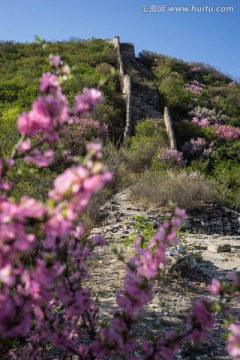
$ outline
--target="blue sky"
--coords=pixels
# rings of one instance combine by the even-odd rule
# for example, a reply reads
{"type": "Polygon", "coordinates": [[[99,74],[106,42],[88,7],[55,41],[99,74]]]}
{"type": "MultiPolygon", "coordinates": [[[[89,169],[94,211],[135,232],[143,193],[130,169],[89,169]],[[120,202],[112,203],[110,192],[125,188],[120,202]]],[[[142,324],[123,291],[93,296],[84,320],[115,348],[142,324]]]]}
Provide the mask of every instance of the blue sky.
{"type": "Polygon", "coordinates": [[[92,37],[101,38],[111,38],[116,35],[120,36],[122,42],[131,42],[135,44],[136,53],[147,50],[172,56],[188,61],[198,61],[210,64],[223,72],[240,79],[240,44],[239,40],[240,30],[240,0],[105,0],[0,0],[0,40],[12,40],[24,42],[33,42],[35,33],[47,40],[66,40],[72,37],[87,39],[92,37]],[[173,13],[168,10],[168,6],[193,6],[199,9],[205,6],[216,8],[230,6],[234,7],[234,12],[177,12],[173,13]],[[149,13],[150,5],[165,5],[165,12],[149,13]],[[142,5],[147,5],[146,12],[142,12],[142,5]]]}

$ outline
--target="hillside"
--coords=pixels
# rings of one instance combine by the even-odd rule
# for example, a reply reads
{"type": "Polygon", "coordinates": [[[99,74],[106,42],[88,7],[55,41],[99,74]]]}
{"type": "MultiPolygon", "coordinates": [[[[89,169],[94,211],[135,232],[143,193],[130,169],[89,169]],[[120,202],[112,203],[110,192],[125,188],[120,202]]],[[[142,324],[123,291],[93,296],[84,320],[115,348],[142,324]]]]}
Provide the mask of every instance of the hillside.
{"type": "MultiPolygon", "coordinates": [[[[176,356],[177,360],[232,359],[225,349],[229,321],[239,323],[239,304],[231,291],[238,293],[239,284],[230,286],[229,274],[239,270],[240,196],[240,85],[208,65],[187,63],[177,59],[144,51],[136,58],[133,44],[121,43],[116,36],[113,40],[73,40],[66,42],[20,44],[11,42],[0,42],[0,157],[6,158],[13,152],[12,162],[0,161],[1,188],[2,253],[9,262],[9,268],[1,266],[0,283],[3,295],[6,287],[11,296],[19,295],[12,308],[8,298],[2,297],[2,324],[8,329],[28,312],[37,319],[29,329],[30,339],[22,332],[4,334],[0,340],[1,358],[44,358],[115,359],[128,357],[133,348],[110,348],[111,342],[106,342],[109,353],[92,352],[92,344],[101,328],[111,333],[115,325],[110,319],[124,319],[123,341],[136,337],[132,359],[153,359],[152,352],[145,352],[143,339],[154,345],[160,334],[165,337],[161,351],[164,358],[173,358],[171,348],[176,340],[182,347],[176,356]],[[80,106],[90,105],[81,112],[67,106],[85,87],[101,89],[105,100],[89,118],[79,116],[90,112],[93,105],[94,94],[102,99],[101,93],[94,90],[88,100],[81,95],[80,106]],[[13,148],[19,137],[16,124],[19,114],[34,107],[37,102],[40,107],[24,116],[21,148],[13,148]],[[192,301],[201,296],[206,305],[203,322],[191,313],[192,301]],[[204,322],[208,323],[211,314],[209,329],[212,334],[201,347],[195,346],[192,335],[196,331],[203,337],[204,322]],[[42,73],[54,70],[56,75],[45,74],[41,81],[41,90],[45,97],[32,104],[39,95],[39,79],[42,73]],[[209,292],[209,285],[214,277],[227,283],[216,290],[213,282],[209,292]],[[20,308],[21,294],[25,302],[29,293],[33,294],[32,302],[20,308]],[[85,144],[91,141],[102,142],[103,153],[96,143],[86,150],[85,144]],[[116,300],[116,292],[124,290],[127,295],[122,305],[120,292],[116,300]],[[85,291],[93,296],[94,306],[86,300],[85,291]],[[62,76],[68,78],[62,87],[67,100],[60,91],[62,76]],[[113,179],[99,192],[100,187],[113,175],[113,179]],[[112,174],[100,164],[99,157],[110,169],[112,174]],[[60,54],[62,59],[55,57],[56,66],[50,54],[60,54]],[[143,292],[148,300],[139,305],[143,292]],[[49,161],[44,152],[53,150],[49,161]],[[65,306],[74,309],[65,315],[65,306]],[[212,304],[213,295],[221,295],[212,304]],[[74,320],[73,332],[67,332],[74,320]],[[170,340],[174,330],[178,338],[170,340]],[[184,221],[180,228],[179,219],[182,215],[184,221]],[[25,238],[29,247],[20,244],[25,238]],[[106,246],[94,249],[106,241],[106,246]],[[63,347],[64,336],[69,340],[63,347]],[[59,138],[55,136],[55,130],[59,131],[59,138]],[[129,317],[132,308],[135,316],[129,317]],[[228,297],[223,299],[224,290],[228,297]]],[[[117,325],[118,338],[121,328],[117,325]]]]}
{"type": "Polygon", "coordinates": [[[227,76],[208,65],[197,63],[189,63],[163,55],[156,54],[144,51],[136,58],[133,44],[121,44],[117,36],[113,41],[118,52],[121,79],[127,114],[125,134],[133,135],[130,147],[130,166],[132,170],[141,174],[138,184],[134,186],[133,191],[136,199],[146,203],[152,202],[156,204],[166,205],[169,199],[188,209],[209,203],[221,203],[239,210],[240,144],[240,85],[227,76]],[[163,125],[162,118],[166,119],[166,114],[170,111],[176,142],[170,150],[158,128],[163,125]],[[147,122],[138,122],[144,118],[152,119],[147,122]],[[189,182],[186,187],[186,178],[189,182]],[[166,113],[165,107],[169,108],[166,113]]]}
{"type": "MultiPolygon", "coordinates": [[[[48,43],[43,47],[36,43],[26,43],[0,42],[0,130],[1,150],[4,155],[9,154],[18,137],[15,124],[18,114],[28,109],[38,94],[39,78],[42,72],[49,71],[48,56],[53,53],[62,55],[63,60],[72,68],[72,78],[65,83],[63,90],[71,103],[75,95],[85,87],[100,87],[105,99],[94,115],[94,119],[100,121],[98,125],[87,122],[83,125],[92,129],[87,133],[77,127],[74,132],[65,136],[62,146],[66,153],[71,147],[72,155],[81,155],[84,142],[95,136],[103,136],[101,126],[107,125],[108,141],[105,133],[105,160],[115,173],[115,181],[110,192],[121,187],[133,184],[132,191],[135,200],[157,206],[167,206],[169,199],[189,209],[208,204],[216,203],[240,210],[240,141],[240,85],[227,76],[219,72],[211,66],[199,63],[189,63],[167,56],[144,51],[136,58],[133,44],[120,44],[118,50],[113,42],[96,39],[86,41],[80,40],[48,43]],[[177,144],[177,150],[169,151],[168,141],[162,118],[165,106],[170,110],[177,144]],[[131,82],[131,96],[128,95],[116,71],[120,67],[123,76],[127,75],[131,82]],[[126,136],[126,125],[130,135],[134,135],[128,140],[123,141],[124,131],[126,136]],[[125,124],[130,115],[132,124],[125,124]],[[152,188],[157,189],[157,194],[151,192],[152,188]],[[119,50],[122,61],[122,69],[119,57],[119,50]],[[185,179],[189,180],[187,188],[185,179]]],[[[44,182],[44,189],[39,192],[43,198],[46,190],[45,184],[50,184],[55,175],[65,166],[60,155],[55,164],[41,173],[41,177],[45,176],[50,180],[44,182]]],[[[37,184],[40,177],[39,171],[34,169],[37,184]]],[[[35,192],[28,183],[26,174],[25,185],[30,187],[30,193],[35,192]]],[[[17,192],[22,193],[24,187],[19,183],[17,192]]]]}
{"type": "MultiPolygon", "coordinates": [[[[70,102],[72,102],[76,93],[81,91],[85,87],[98,87],[101,82],[106,76],[111,74],[111,69],[117,68],[117,60],[116,53],[112,45],[105,41],[96,39],[86,41],[82,40],[74,40],[66,42],[61,42],[47,43],[44,49],[39,43],[28,43],[0,42],[0,105],[1,133],[8,130],[14,123],[18,114],[29,109],[32,103],[38,95],[39,81],[40,76],[44,72],[50,71],[50,66],[48,60],[49,54],[60,54],[63,60],[71,67],[72,77],[68,82],[64,84],[64,92],[67,96],[70,102]]],[[[123,126],[124,112],[123,102],[121,98],[119,82],[117,75],[113,75],[106,84],[101,84],[101,89],[104,94],[105,100],[104,104],[98,109],[97,118],[109,125],[111,134],[119,136],[123,126]]],[[[0,141],[5,141],[2,137],[0,141]]]]}

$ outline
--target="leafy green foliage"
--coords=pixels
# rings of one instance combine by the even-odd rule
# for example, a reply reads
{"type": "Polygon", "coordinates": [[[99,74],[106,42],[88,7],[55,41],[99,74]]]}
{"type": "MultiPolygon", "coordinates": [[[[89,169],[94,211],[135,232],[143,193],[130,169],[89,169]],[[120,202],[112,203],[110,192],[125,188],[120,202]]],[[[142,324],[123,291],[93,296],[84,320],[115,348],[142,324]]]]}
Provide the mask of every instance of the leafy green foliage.
{"type": "MultiPolygon", "coordinates": [[[[76,94],[81,92],[84,87],[100,87],[105,99],[103,106],[95,113],[94,118],[108,125],[111,137],[117,141],[122,135],[122,130],[125,118],[125,108],[121,97],[119,79],[117,71],[117,62],[116,51],[110,43],[99,39],[93,39],[86,41],[74,39],[67,42],[45,42],[43,48],[42,43],[28,43],[0,42],[0,146],[1,156],[8,157],[19,138],[16,122],[19,114],[24,111],[28,111],[39,94],[39,80],[43,72],[51,71],[48,59],[49,54],[61,55],[62,60],[70,65],[72,76],[68,81],[64,83],[63,91],[72,105],[76,94]]],[[[9,171],[9,179],[15,182],[13,197],[19,199],[22,195],[27,194],[39,200],[45,199],[54,179],[61,172],[70,164],[59,155],[62,151],[68,153],[68,148],[72,144],[64,139],[59,143],[54,164],[48,169],[39,169],[35,166],[18,161],[17,170],[9,171]]],[[[79,135],[79,146],[74,155],[82,155],[85,150],[84,143],[86,139],[79,135]]],[[[69,138],[78,136],[73,126],[75,133],[69,134],[69,138]]]]}
{"type": "MultiPolygon", "coordinates": [[[[110,43],[99,39],[93,39],[86,41],[75,39],[66,42],[51,42],[45,43],[44,49],[39,43],[28,43],[0,42],[0,118],[2,118],[3,112],[12,107],[18,108],[20,112],[28,110],[38,95],[39,79],[42,73],[50,70],[50,66],[48,62],[48,55],[52,54],[59,54],[62,58],[72,69],[72,78],[64,84],[63,90],[72,104],[75,94],[80,92],[85,87],[99,87],[100,85],[105,98],[105,102],[95,115],[96,117],[103,115],[100,120],[107,123],[110,130],[111,136],[118,140],[121,135],[117,125],[120,124],[119,128],[122,130],[125,117],[125,108],[120,93],[120,88],[119,79],[116,71],[112,71],[113,67],[117,69],[117,64],[116,51],[110,43]],[[105,80],[107,76],[108,81],[105,80]]],[[[6,138],[7,133],[3,132],[6,138]]]]}
{"type": "Polygon", "coordinates": [[[150,221],[148,217],[141,215],[135,217],[135,221],[133,230],[131,234],[127,237],[125,239],[124,243],[126,246],[130,246],[134,244],[135,241],[137,236],[141,236],[141,242],[140,246],[145,249],[149,243],[150,240],[157,231],[157,230],[154,223],[150,221]]]}
{"type": "Polygon", "coordinates": [[[195,105],[204,106],[211,108],[215,107],[223,112],[232,119],[238,117],[240,109],[239,94],[240,85],[234,82],[230,77],[225,75],[208,65],[200,63],[188,63],[181,60],[160,54],[145,51],[140,54],[140,57],[146,67],[152,70],[154,75],[154,83],[159,89],[161,105],[170,107],[174,115],[176,120],[182,120],[195,105]],[[189,93],[185,90],[183,85],[193,81],[197,81],[203,84],[205,88],[201,94],[193,94],[189,93]]]}
{"type": "Polygon", "coordinates": [[[16,125],[16,120],[18,116],[21,111],[19,106],[15,104],[11,105],[13,106],[7,107],[2,111],[2,115],[0,118],[0,146],[1,156],[5,157],[9,156],[13,147],[17,141],[19,137],[18,131],[16,125]]]}
{"type": "Polygon", "coordinates": [[[154,158],[158,153],[160,148],[167,146],[167,138],[166,133],[161,120],[155,120],[147,119],[138,123],[136,127],[136,134],[131,140],[130,146],[127,153],[127,160],[128,164],[132,171],[137,172],[137,173],[150,168],[154,158]]]}

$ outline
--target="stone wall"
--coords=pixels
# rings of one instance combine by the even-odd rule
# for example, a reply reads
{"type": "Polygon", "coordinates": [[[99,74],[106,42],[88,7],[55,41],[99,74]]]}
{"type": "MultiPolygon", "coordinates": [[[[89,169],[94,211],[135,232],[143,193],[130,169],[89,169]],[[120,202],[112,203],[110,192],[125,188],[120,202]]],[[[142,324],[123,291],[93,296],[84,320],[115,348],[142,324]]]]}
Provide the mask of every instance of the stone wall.
{"type": "Polygon", "coordinates": [[[124,137],[127,138],[131,136],[131,118],[132,106],[131,108],[132,100],[131,102],[132,96],[132,90],[131,79],[129,75],[127,73],[125,76],[124,74],[122,79],[123,83],[123,97],[125,101],[126,107],[126,122],[124,134],[124,137]]]}
{"type": "Polygon", "coordinates": [[[150,70],[146,68],[140,59],[135,57],[135,49],[133,44],[127,43],[120,43],[120,38],[117,36],[111,41],[117,50],[121,88],[126,107],[126,127],[124,136],[127,137],[134,135],[136,125],[140,120],[148,118],[154,118],[158,119],[163,117],[162,116],[160,109],[158,93],[156,89],[149,80],[152,79],[152,74],[150,70]]]}
{"type": "Polygon", "coordinates": [[[220,206],[215,205],[201,209],[197,209],[188,213],[189,217],[186,221],[183,227],[183,230],[187,230],[191,232],[191,233],[208,234],[233,235],[240,234],[240,214],[233,210],[220,206]]]}
{"type": "MultiPolygon", "coordinates": [[[[129,137],[135,133],[135,126],[141,119],[150,118],[163,119],[161,114],[157,89],[152,86],[150,81],[146,81],[152,78],[152,73],[143,64],[140,59],[135,58],[135,50],[133,45],[128,43],[120,43],[120,38],[116,35],[111,42],[117,50],[118,58],[119,70],[121,89],[126,108],[126,123],[124,135],[125,138],[129,137]]],[[[169,143],[170,149],[177,149],[176,140],[174,133],[170,112],[167,106],[164,110],[164,115],[163,117],[167,134],[169,139],[169,143]]]]}
{"type": "Polygon", "coordinates": [[[124,137],[127,138],[131,136],[131,114],[132,110],[131,106],[132,92],[131,78],[130,75],[125,73],[124,70],[123,62],[120,50],[120,38],[117,36],[115,36],[112,41],[112,42],[114,46],[117,50],[118,57],[119,71],[121,89],[126,108],[126,122],[124,134],[124,137]]]}
{"type": "Polygon", "coordinates": [[[176,140],[174,132],[173,127],[171,116],[168,108],[166,106],[164,109],[164,120],[165,126],[169,141],[170,149],[172,150],[176,150],[177,148],[176,140]]]}

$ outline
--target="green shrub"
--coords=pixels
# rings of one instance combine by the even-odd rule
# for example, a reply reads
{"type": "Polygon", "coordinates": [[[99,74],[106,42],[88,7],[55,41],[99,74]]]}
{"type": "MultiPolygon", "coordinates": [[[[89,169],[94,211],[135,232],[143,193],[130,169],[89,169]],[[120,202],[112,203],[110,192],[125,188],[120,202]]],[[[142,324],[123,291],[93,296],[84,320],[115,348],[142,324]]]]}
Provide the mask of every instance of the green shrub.
{"type": "Polygon", "coordinates": [[[127,152],[127,163],[132,171],[138,173],[150,168],[151,167],[153,158],[158,154],[161,147],[166,147],[168,142],[167,137],[165,130],[161,125],[161,121],[156,121],[149,119],[147,119],[140,122],[136,127],[136,136],[132,137],[130,146],[127,152]]]}
{"type": "Polygon", "coordinates": [[[214,171],[213,169],[212,183],[215,190],[219,195],[219,196],[224,203],[232,208],[235,208],[236,210],[240,210],[240,165],[235,163],[231,161],[222,161],[215,165],[214,171]]]}
{"type": "MultiPolygon", "coordinates": [[[[72,103],[76,93],[80,92],[85,87],[99,87],[100,83],[103,79],[107,71],[117,67],[116,49],[106,41],[98,39],[93,39],[85,41],[77,39],[73,39],[66,42],[47,42],[45,50],[37,43],[26,43],[0,42],[0,119],[2,112],[7,110],[12,107],[17,106],[23,111],[28,111],[32,103],[38,95],[39,83],[39,79],[42,73],[50,70],[50,66],[47,59],[49,54],[57,54],[61,55],[62,59],[70,65],[72,69],[72,78],[64,84],[63,91],[67,96],[71,104],[72,103]]],[[[116,75],[113,79],[109,79],[101,89],[106,100],[103,108],[99,112],[101,121],[105,121],[108,125],[113,124],[110,130],[111,136],[118,140],[122,135],[124,127],[125,115],[125,109],[124,102],[119,100],[120,90],[119,77],[116,75]]],[[[3,135],[8,138],[7,132],[3,135]]]]}
{"type": "Polygon", "coordinates": [[[128,185],[129,180],[128,179],[127,172],[126,167],[127,169],[127,164],[126,160],[127,158],[126,151],[127,151],[125,146],[119,145],[120,146],[115,146],[112,141],[107,141],[103,149],[103,160],[105,164],[109,167],[113,174],[113,179],[108,185],[108,186],[113,188],[113,191],[119,190],[122,186],[123,185],[128,185]]]}
{"type": "Polygon", "coordinates": [[[170,107],[173,114],[181,113],[183,114],[187,112],[191,107],[192,101],[191,103],[192,94],[185,89],[184,86],[184,80],[182,76],[176,73],[174,73],[167,77],[163,80],[161,81],[158,88],[160,93],[164,95],[166,102],[165,106],[169,106],[170,107]]]}
{"type": "Polygon", "coordinates": [[[141,215],[139,215],[135,217],[135,221],[133,230],[131,234],[127,237],[126,237],[124,242],[126,246],[132,246],[134,243],[138,235],[141,236],[141,242],[140,246],[144,248],[146,248],[149,243],[150,240],[157,231],[155,224],[151,221],[150,221],[148,217],[141,215]]]}
{"type": "Polygon", "coordinates": [[[10,169],[8,177],[12,181],[16,184],[15,185],[11,193],[14,198],[18,200],[25,195],[36,199],[40,201],[45,201],[48,196],[48,191],[52,188],[54,179],[59,175],[50,168],[43,168],[41,169],[32,164],[26,164],[20,159],[17,164],[16,169],[10,169]]]}
{"type": "Polygon", "coordinates": [[[17,119],[19,114],[20,114],[21,110],[19,106],[15,104],[11,106],[6,108],[2,111],[2,115],[0,119],[0,146],[1,154],[4,158],[5,157],[9,156],[14,146],[18,140],[19,139],[19,135],[16,124],[17,119]]]}

